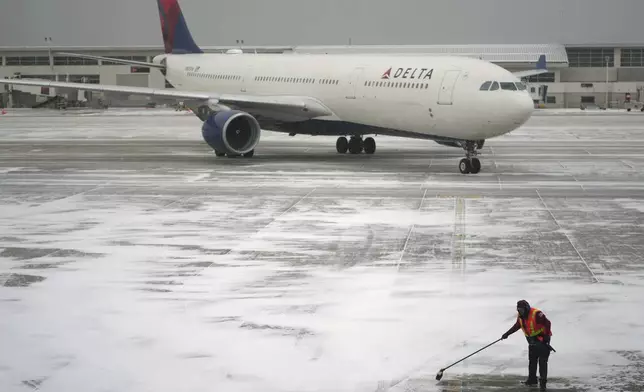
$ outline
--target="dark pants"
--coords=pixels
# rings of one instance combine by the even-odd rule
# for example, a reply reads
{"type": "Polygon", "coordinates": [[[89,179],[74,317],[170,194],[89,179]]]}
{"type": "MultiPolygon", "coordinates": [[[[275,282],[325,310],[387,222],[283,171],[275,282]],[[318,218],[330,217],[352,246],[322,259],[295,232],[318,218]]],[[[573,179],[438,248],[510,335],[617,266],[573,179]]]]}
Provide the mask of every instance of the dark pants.
{"type": "Polygon", "coordinates": [[[547,380],[548,368],[548,360],[550,353],[550,349],[544,344],[538,341],[538,343],[529,345],[529,379],[536,381],[537,379],[536,375],[537,369],[537,364],[539,367],[539,373],[541,381],[544,382],[547,380]]]}

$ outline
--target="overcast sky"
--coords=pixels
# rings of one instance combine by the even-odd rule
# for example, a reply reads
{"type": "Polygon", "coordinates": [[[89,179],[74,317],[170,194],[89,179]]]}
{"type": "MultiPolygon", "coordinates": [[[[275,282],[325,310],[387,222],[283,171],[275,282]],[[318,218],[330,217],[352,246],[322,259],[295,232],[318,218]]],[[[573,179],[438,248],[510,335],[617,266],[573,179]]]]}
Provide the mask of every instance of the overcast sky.
{"type": "MultiPolygon", "coordinates": [[[[644,44],[644,0],[354,0],[181,0],[180,4],[195,39],[199,45],[233,45],[236,39],[244,39],[248,45],[327,45],[346,44],[351,36],[353,44],[444,44],[549,43],[578,44],[617,43],[644,44]]],[[[162,45],[156,0],[0,0],[0,46],[39,46],[44,44],[44,36],[52,36],[56,46],[103,46],[162,45]]]]}

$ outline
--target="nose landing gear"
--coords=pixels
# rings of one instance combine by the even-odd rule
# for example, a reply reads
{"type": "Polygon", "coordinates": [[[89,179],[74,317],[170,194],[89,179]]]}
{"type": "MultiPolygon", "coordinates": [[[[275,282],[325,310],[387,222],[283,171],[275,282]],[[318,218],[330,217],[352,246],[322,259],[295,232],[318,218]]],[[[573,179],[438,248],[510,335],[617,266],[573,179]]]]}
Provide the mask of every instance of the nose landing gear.
{"type": "Polygon", "coordinates": [[[477,148],[479,143],[472,141],[466,141],[463,147],[466,152],[466,158],[462,159],[459,163],[459,169],[462,174],[478,174],[481,169],[481,164],[480,160],[476,157],[478,154],[477,148]]]}

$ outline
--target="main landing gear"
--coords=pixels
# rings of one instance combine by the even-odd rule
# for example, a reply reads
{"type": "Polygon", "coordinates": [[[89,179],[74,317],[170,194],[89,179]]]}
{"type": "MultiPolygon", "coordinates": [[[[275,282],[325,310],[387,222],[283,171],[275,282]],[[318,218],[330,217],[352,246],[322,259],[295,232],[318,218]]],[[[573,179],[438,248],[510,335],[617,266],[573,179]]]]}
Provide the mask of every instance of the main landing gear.
{"type": "Polygon", "coordinates": [[[374,154],[376,150],[376,143],[374,139],[370,137],[363,140],[361,136],[352,136],[348,141],[346,137],[338,137],[336,144],[336,148],[337,152],[343,154],[348,151],[352,154],[359,154],[364,151],[367,154],[374,154]]]}
{"type": "Polygon", "coordinates": [[[481,164],[480,160],[476,157],[478,154],[477,148],[480,144],[482,147],[482,143],[478,142],[471,141],[467,141],[463,146],[466,152],[466,158],[462,159],[459,164],[459,169],[462,174],[478,174],[481,169],[481,164]]]}

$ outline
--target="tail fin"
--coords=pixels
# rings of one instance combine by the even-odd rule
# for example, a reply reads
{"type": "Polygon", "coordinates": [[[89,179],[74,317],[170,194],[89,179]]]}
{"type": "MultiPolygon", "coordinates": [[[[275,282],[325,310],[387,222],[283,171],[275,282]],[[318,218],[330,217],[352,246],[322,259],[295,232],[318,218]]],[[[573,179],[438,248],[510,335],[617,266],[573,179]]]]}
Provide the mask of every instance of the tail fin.
{"type": "Polygon", "coordinates": [[[536,69],[541,70],[543,70],[547,69],[546,57],[543,53],[539,58],[536,67],[536,69]]]}
{"type": "Polygon", "coordinates": [[[179,54],[194,53],[204,53],[195,43],[188,28],[182,12],[177,0],[157,0],[159,11],[162,32],[165,49],[165,53],[179,54]]]}

